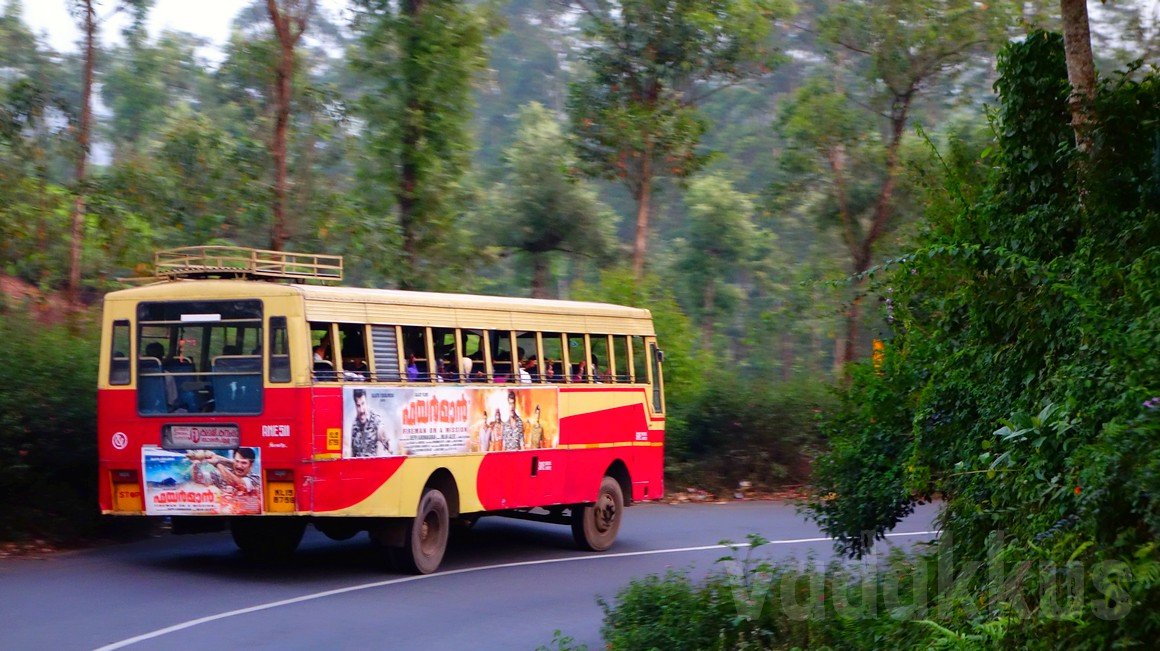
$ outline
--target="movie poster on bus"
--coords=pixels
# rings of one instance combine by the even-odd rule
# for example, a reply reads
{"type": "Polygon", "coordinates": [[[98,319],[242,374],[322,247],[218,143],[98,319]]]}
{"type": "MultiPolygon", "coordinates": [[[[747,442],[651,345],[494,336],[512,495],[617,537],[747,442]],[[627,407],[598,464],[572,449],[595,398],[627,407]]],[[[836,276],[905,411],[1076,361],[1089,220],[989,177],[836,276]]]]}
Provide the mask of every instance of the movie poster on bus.
{"type": "Polygon", "coordinates": [[[414,388],[344,387],[343,456],[347,458],[404,455],[422,456],[551,448],[557,446],[559,437],[558,392],[554,387],[493,387],[481,388],[453,386],[447,387],[414,388]]]}
{"type": "Polygon", "coordinates": [[[143,449],[144,486],[146,513],[150,515],[212,514],[217,515],[257,514],[262,512],[262,487],[259,449],[246,447],[210,450],[175,450],[147,447],[143,449]]]}

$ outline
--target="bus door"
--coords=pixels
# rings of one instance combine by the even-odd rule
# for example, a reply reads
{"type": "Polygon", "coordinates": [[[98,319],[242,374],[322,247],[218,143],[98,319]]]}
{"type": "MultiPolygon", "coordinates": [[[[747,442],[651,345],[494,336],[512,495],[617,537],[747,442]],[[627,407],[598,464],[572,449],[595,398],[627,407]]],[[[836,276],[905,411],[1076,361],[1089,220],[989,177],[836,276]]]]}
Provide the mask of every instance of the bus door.
{"type": "Polygon", "coordinates": [[[526,494],[534,505],[552,504],[558,502],[564,481],[566,469],[561,452],[557,448],[559,440],[559,392],[557,387],[534,387],[520,391],[521,412],[525,414],[523,451],[513,454],[520,459],[516,463],[516,472],[512,473],[513,494],[526,494]]]}
{"type": "Polygon", "coordinates": [[[312,358],[312,388],[311,393],[313,425],[314,429],[312,440],[312,461],[326,461],[340,459],[343,451],[342,446],[343,400],[337,348],[333,342],[337,341],[334,324],[311,322],[310,327],[312,358]]]}

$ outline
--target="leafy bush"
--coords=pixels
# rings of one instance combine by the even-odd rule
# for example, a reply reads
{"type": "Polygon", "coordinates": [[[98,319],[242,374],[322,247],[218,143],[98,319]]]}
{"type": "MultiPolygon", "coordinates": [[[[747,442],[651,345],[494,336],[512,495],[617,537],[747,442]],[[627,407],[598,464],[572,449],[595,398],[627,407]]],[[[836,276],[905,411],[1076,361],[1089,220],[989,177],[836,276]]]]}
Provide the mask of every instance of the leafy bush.
{"type": "Polygon", "coordinates": [[[701,392],[680,407],[683,427],[679,437],[670,436],[667,452],[671,480],[713,490],[734,490],[741,481],[749,481],[756,489],[806,481],[811,457],[820,444],[819,415],[832,401],[829,388],[821,383],[767,384],[753,382],[723,371],[716,371],[708,377],[701,392]]]}
{"type": "Polygon", "coordinates": [[[94,315],[82,315],[70,326],[38,324],[20,310],[0,308],[0,370],[0,462],[0,522],[0,540],[32,536],[63,540],[91,534],[99,520],[96,502],[96,389],[99,322],[94,315]]]}
{"type": "MultiPolygon", "coordinates": [[[[833,450],[819,462],[810,513],[852,556],[867,553],[869,542],[894,526],[921,499],[940,494],[946,499],[940,522],[944,538],[954,539],[956,569],[993,557],[1015,566],[1121,568],[1087,587],[1112,595],[1126,607],[1121,617],[1097,617],[1090,608],[1060,617],[1043,616],[1051,602],[1032,576],[1026,580],[1026,600],[963,602],[938,624],[948,645],[979,635],[1012,647],[1067,648],[1141,644],[1160,637],[1160,378],[1160,125],[1160,73],[1134,71],[1103,81],[1093,108],[1097,118],[1091,154],[1076,149],[1066,102],[1068,89],[1060,36],[1039,32],[1008,46],[1000,56],[999,102],[991,176],[979,190],[963,191],[964,175],[953,170],[916,249],[877,274],[880,287],[892,295],[896,332],[881,367],[857,369],[836,414],[825,425],[833,450]]],[[[972,580],[966,592],[978,596],[1004,592],[1005,587],[984,576],[972,580]]]]}
{"type": "MultiPolygon", "coordinates": [[[[752,551],[767,541],[751,534],[749,550],[742,556],[737,548],[703,579],[695,582],[687,572],[672,571],[631,581],[611,602],[602,600],[604,647],[610,650],[878,649],[1106,648],[1112,638],[1130,644],[1150,639],[1125,628],[1134,610],[1145,618],[1155,616],[1150,603],[1135,600],[1143,594],[1131,577],[1143,577],[1154,584],[1159,573],[1142,561],[1114,568],[1012,564],[1010,547],[978,565],[950,562],[958,547],[943,539],[933,550],[911,553],[896,551],[853,567],[836,561],[823,566],[811,560],[804,562],[758,560],[752,551]]],[[[571,640],[557,633],[554,649],[572,649],[571,640]]]]}
{"type": "Polygon", "coordinates": [[[612,602],[600,601],[605,613],[602,632],[607,650],[675,649],[680,650],[931,648],[943,645],[948,629],[934,620],[940,615],[928,605],[937,580],[936,558],[895,553],[867,571],[854,571],[838,563],[820,565],[812,560],[772,562],[757,559],[753,551],[767,541],[751,534],[749,550],[742,555],[736,546],[717,568],[700,581],[693,581],[687,573],[673,571],[632,581],[612,602]]]}

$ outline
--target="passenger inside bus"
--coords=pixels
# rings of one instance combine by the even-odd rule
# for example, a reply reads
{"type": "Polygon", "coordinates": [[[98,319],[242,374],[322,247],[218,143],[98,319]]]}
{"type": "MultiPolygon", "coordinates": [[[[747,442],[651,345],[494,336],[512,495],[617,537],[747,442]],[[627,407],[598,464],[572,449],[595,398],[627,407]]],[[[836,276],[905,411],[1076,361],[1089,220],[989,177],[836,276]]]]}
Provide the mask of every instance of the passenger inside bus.
{"type": "Polygon", "coordinates": [[[161,360],[165,355],[165,350],[163,345],[157,342],[151,342],[145,346],[144,354],[138,361],[138,402],[139,410],[143,413],[163,413],[169,411],[169,406],[176,397],[175,392],[167,385],[172,384],[162,374],[161,360]]]}
{"type": "Polygon", "coordinates": [[[329,361],[330,355],[330,336],[328,332],[321,339],[318,345],[314,347],[313,351],[314,361],[329,361]]]}
{"type": "Polygon", "coordinates": [[[418,381],[420,374],[415,354],[413,353],[408,353],[407,357],[406,374],[408,381],[418,381]]]}
{"type": "Polygon", "coordinates": [[[471,368],[469,381],[474,382],[487,382],[487,376],[485,362],[482,353],[478,351],[469,357],[469,361],[473,364],[468,368],[471,368]]]}
{"type": "Polygon", "coordinates": [[[573,382],[588,382],[588,369],[586,361],[582,360],[574,366],[575,370],[572,379],[573,382]]]}
{"type": "Polygon", "coordinates": [[[169,357],[163,360],[163,369],[169,376],[166,382],[171,382],[175,390],[176,400],[170,402],[172,411],[181,412],[198,412],[202,411],[204,404],[201,391],[204,385],[197,380],[195,364],[190,360],[183,357],[169,357]]]}
{"type": "Polygon", "coordinates": [[[158,342],[151,342],[145,346],[145,352],[146,356],[157,358],[159,361],[165,358],[165,350],[164,345],[158,342]]]}
{"type": "MultiPolygon", "coordinates": [[[[334,381],[338,379],[332,355],[332,350],[329,330],[323,330],[317,344],[314,346],[312,356],[313,361],[312,370],[313,379],[317,381],[334,381]]],[[[312,335],[316,335],[320,329],[312,324],[312,335]]]]}

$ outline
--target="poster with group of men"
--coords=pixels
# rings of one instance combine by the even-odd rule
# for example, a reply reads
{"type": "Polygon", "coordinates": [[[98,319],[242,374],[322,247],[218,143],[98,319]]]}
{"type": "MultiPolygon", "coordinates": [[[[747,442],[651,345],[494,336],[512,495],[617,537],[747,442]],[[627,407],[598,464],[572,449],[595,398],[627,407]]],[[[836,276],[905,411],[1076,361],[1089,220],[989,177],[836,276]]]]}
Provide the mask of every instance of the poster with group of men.
{"type": "Polygon", "coordinates": [[[514,388],[432,387],[428,388],[362,387],[345,387],[344,391],[343,458],[413,455],[418,456],[551,448],[558,444],[558,392],[554,387],[514,388]]]}

